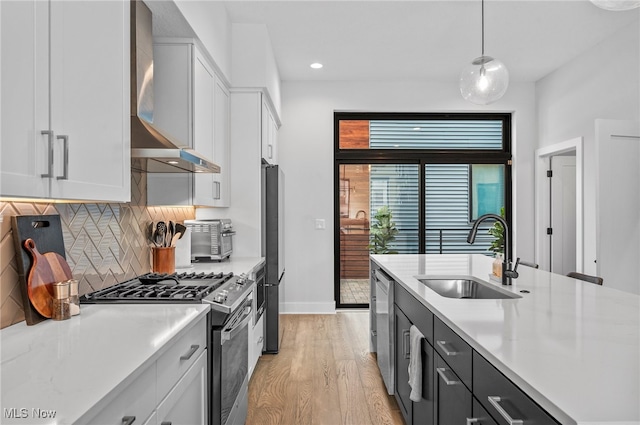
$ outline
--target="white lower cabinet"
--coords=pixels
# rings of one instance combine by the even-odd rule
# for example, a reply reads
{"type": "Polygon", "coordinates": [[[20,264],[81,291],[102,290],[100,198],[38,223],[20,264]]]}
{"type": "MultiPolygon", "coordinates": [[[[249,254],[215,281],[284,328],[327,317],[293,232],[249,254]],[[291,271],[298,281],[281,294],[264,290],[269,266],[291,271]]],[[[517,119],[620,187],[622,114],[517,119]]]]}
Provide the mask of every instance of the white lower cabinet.
{"type": "Polygon", "coordinates": [[[249,380],[262,353],[264,342],[264,316],[261,316],[257,323],[252,327],[249,328],[249,357],[248,355],[249,363],[249,380]]]}
{"type": "Polygon", "coordinates": [[[205,349],[191,367],[156,408],[157,418],[155,423],[158,425],[201,424],[205,424],[207,420],[207,352],[205,349]]]}
{"type": "Polygon", "coordinates": [[[122,388],[116,388],[111,392],[116,396],[93,416],[89,414],[85,416],[88,420],[81,423],[108,425],[151,425],[206,424],[208,419],[207,366],[206,333],[206,315],[176,339],[177,340],[165,348],[158,359],[142,371],[137,370],[129,377],[131,381],[122,388]]]}
{"type": "Polygon", "coordinates": [[[114,425],[127,425],[140,423],[144,423],[154,410],[157,403],[155,394],[156,374],[156,364],[154,363],[148,367],[132,382],[123,389],[118,391],[118,395],[105,407],[95,416],[85,423],[93,424],[114,425]]]}

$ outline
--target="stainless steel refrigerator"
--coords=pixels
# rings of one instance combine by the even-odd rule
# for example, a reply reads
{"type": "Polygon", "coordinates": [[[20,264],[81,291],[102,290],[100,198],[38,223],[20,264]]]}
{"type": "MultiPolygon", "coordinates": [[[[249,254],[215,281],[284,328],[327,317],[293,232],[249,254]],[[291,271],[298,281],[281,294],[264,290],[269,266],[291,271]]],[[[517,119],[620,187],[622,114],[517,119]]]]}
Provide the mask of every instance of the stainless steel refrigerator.
{"type": "Polygon", "coordinates": [[[262,169],[262,255],[266,260],[265,302],[264,319],[265,330],[263,352],[268,353],[277,353],[279,349],[279,302],[284,283],[285,268],[284,263],[284,210],[283,206],[284,194],[284,174],[278,165],[263,164],[262,169]]]}

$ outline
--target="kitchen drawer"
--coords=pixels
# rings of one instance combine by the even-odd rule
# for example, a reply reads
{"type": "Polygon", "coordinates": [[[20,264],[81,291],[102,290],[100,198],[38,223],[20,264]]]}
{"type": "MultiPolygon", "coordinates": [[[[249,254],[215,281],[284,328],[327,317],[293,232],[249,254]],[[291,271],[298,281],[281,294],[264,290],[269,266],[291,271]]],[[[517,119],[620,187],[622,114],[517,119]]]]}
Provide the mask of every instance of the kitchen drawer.
{"type": "Polygon", "coordinates": [[[434,320],[434,347],[440,355],[445,361],[454,371],[466,386],[470,389],[472,388],[472,348],[459,336],[445,324],[441,320],[436,317],[434,320]]]}
{"type": "Polygon", "coordinates": [[[468,425],[499,425],[488,413],[482,406],[474,396],[473,401],[472,418],[468,419],[467,422],[468,425]]]}
{"type": "Polygon", "coordinates": [[[556,421],[506,377],[479,354],[474,351],[473,358],[473,391],[474,395],[490,415],[495,419],[498,424],[509,424],[508,416],[514,421],[519,420],[528,425],[541,425],[545,424],[556,425],[556,421]]]}
{"type": "Polygon", "coordinates": [[[157,361],[157,401],[162,400],[181,377],[191,366],[206,348],[207,335],[206,322],[206,316],[204,316],[191,328],[182,335],[179,338],[157,361]]]}
{"type": "Polygon", "coordinates": [[[124,417],[135,418],[135,423],[143,423],[150,417],[156,406],[156,395],[155,391],[156,377],[156,363],[154,363],[146,369],[125,388],[121,390],[116,388],[118,395],[105,407],[95,416],[86,422],[90,424],[119,425],[126,423],[124,417]]]}
{"type": "Polygon", "coordinates": [[[403,312],[411,322],[418,328],[425,338],[432,346],[434,345],[433,336],[433,315],[429,309],[421,303],[405,289],[401,285],[396,282],[394,286],[394,302],[403,312]]]}

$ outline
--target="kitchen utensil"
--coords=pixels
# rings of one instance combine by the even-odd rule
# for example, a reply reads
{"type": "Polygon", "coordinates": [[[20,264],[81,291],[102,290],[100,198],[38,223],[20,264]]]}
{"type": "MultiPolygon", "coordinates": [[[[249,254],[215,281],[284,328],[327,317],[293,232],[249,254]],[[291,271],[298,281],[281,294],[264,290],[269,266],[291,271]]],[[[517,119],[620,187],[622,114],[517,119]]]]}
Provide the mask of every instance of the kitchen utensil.
{"type": "Polygon", "coordinates": [[[166,230],[166,224],[162,221],[161,221],[157,223],[156,228],[155,239],[157,246],[162,247],[164,246],[164,241],[166,230]]]}
{"type": "Polygon", "coordinates": [[[180,223],[175,223],[175,229],[176,233],[180,233],[180,239],[184,235],[187,228],[182,224],[180,223]]]}
{"type": "Polygon", "coordinates": [[[171,240],[170,246],[173,247],[177,246],[176,245],[176,242],[180,239],[182,235],[179,233],[175,234],[174,234],[171,240]]]}
{"type": "Polygon", "coordinates": [[[147,231],[147,239],[156,246],[157,246],[157,244],[155,240],[155,223],[152,221],[151,221],[148,226],[147,231]]]}
{"type": "Polygon", "coordinates": [[[27,283],[28,275],[33,264],[32,257],[24,247],[24,241],[30,238],[35,242],[39,252],[54,252],[65,258],[64,238],[62,232],[60,216],[55,214],[47,215],[20,215],[11,217],[15,256],[17,268],[19,287],[23,302],[23,308],[26,325],[32,326],[46,319],[34,307],[29,299],[27,283]]]}
{"type": "Polygon", "coordinates": [[[39,252],[33,239],[27,239],[24,243],[24,247],[32,257],[32,266],[29,272],[27,283],[27,288],[30,301],[36,310],[43,316],[48,318],[52,315],[51,302],[54,293],[53,288],[53,283],[66,281],[73,278],[72,272],[65,259],[55,252],[49,252],[42,254],[39,252]]]}

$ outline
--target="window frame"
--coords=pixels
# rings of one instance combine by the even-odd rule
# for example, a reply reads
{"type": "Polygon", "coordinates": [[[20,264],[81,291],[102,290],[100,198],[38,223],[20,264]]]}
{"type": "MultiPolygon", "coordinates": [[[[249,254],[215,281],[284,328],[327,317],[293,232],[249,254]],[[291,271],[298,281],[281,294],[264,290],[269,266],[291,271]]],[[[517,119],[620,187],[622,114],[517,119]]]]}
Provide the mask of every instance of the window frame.
{"type": "MultiPolygon", "coordinates": [[[[495,164],[504,165],[505,191],[505,219],[510,227],[512,219],[512,114],[499,112],[475,113],[371,112],[348,112],[334,111],[334,224],[334,285],[334,294],[337,308],[369,307],[366,305],[340,304],[340,231],[339,226],[340,218],[339,197],[340,165],[347,164],[418,164],[420,169],[419,178],[419,206],[418,253],[424,253],[426,248],[425,197],[425,164],[495,164]],[[340,122],[344,120],[414,120],[449,120],[456,121],[481,120],[502,121],[502,149],[496,149],[372,149],[340,149],[340,122]]],[[[510,248],[514,245],[509,241],[510,248]]]]}

